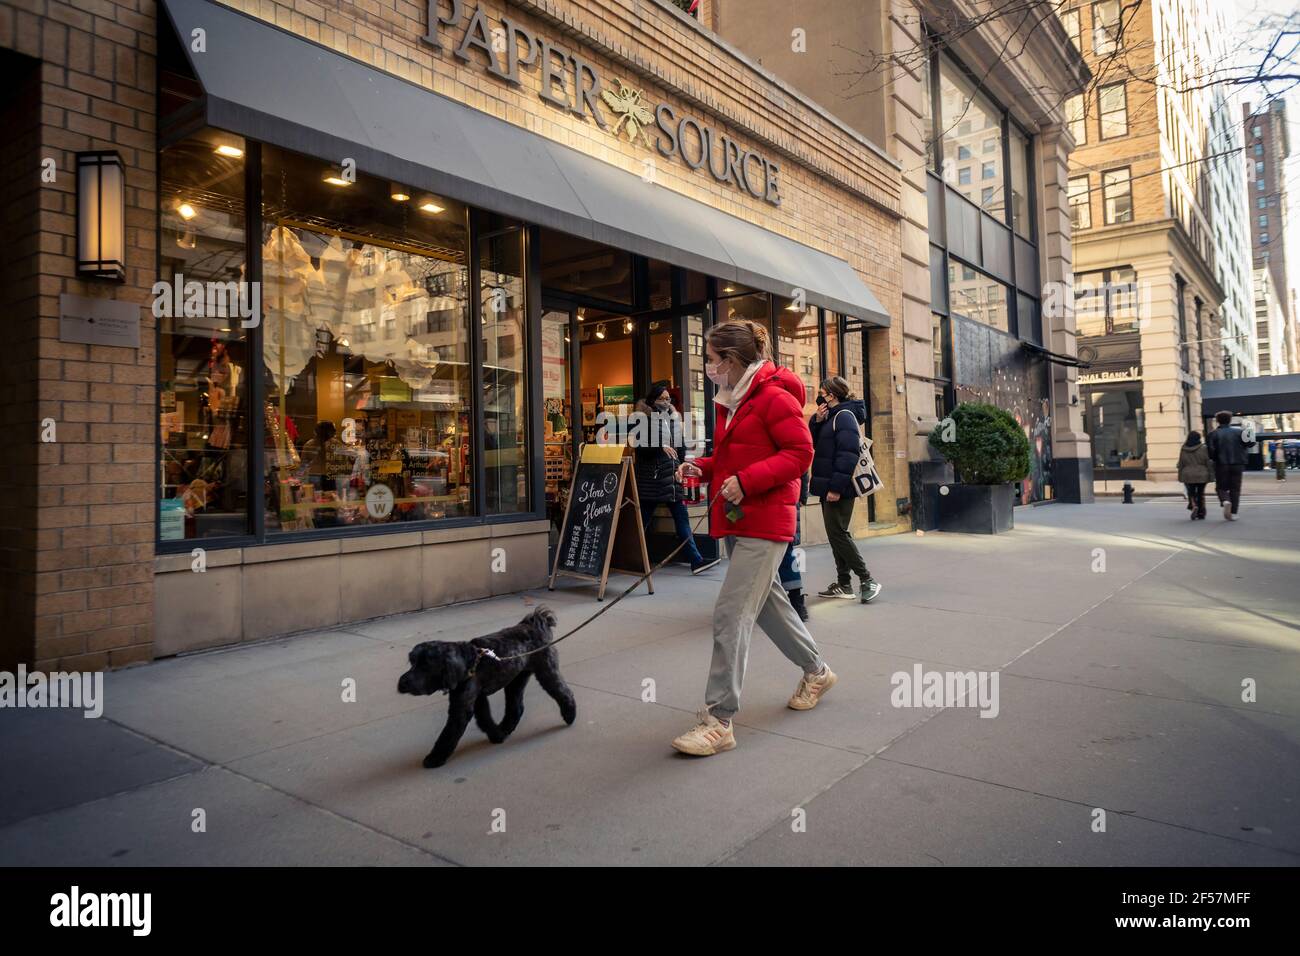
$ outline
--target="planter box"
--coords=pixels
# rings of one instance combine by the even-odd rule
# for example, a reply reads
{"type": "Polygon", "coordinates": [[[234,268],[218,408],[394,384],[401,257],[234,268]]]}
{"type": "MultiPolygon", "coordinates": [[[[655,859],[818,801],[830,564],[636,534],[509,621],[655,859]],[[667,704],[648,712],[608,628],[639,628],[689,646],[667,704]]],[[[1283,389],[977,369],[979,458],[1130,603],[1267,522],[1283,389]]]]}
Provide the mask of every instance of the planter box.
{"type": "Polygon", "coordinates": [[[947,486],[948,494],[940,494],[938,500],[939,530],[948,532],[994,534],[1010,530],[1014,527],[1014,486],[1008,483],[999,485],[975,485],[951,484],[947,486]]]}

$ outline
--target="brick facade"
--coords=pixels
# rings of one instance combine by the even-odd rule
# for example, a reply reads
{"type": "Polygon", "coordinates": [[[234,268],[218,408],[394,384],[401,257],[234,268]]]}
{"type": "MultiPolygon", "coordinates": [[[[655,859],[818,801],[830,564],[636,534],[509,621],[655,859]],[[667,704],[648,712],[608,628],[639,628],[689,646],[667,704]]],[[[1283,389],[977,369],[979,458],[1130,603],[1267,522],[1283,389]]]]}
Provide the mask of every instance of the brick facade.
{"type": "MultiPolygon", "coordinates": [[[[11,346],[0,362],[5,495],[0,511],[3,611],[18,624],[17,637],[6,638],[0,667],[22,659],[47,668],[112,668],[152,658],[155,645],[155,572],[167,570],[155,558],[156,355],[154,319],[143,307],[139,350],[72,344],[59,341],[59,295],[67,293],[146,304],[157,273],[155,75],[159,9],[154,0],[0,0],[0,56],[19,93],[5,108],[6,130],[18,133],[5,147],[6,167],[19,171],[6,179],[6,282],[11,346]],[[119,151],[127,182],[127,276],[124,284],[79,280],[75,273],[75,152],[94,149],[119,151]],[[40,159],[53,157],[58,172],[54,183],[40,182],[40,159]],[[40,442],[40,421],[55,421],[57,441],[40,442]]],[[[495,24],[503,14],[590,59],[608,79],[620,78],[644,90],[648,99],[697,118],[781,162],[782,204],[778,209],[622,138],[540,100],[538,71],[523,70],[518,88],[419,41],[426,32],[426,3],[409,0],[233,0],[228,6],[641,176],[647,156],[657,159],[656,180],[671,189],[846,260],[857,270],[892,316],[904,315],[900,222],[906,201],[898,164],[886,153],[717,39],[708,29],[665,3],[630,0],[494,0],[478,4],[495,24]]],[[[870,335],[873,400],[889,413],[876,421],[877,458],[887,485],[878,500],[878,520],[896,521],[894,499],[907,495],[906,440],[906,406],[892,384],[902,374],[903,324],[870,335]]]]}
{"type": "Polygon", "coordinates": [[[23,659],[42,667],[89,669],[120,666],[151,658],[153,630],[155,346],[152,319],[143,309],[139,350],[59,342],[59,295],[66,293],[144,303],[155,274],[155,6],[152,0],[80,0],[74,5],[45,0],[0,3],[0,53],[34,84],[6,108],[6,130],[18,123],[25,135],[7,156],[6,213],[17,228],[8,232],[6,295],[11,328],[0,395],[4,409],[5,506],[2,512],[5,616],[19,632],[3,649],[7,661],[23,659]],[[114,149],[122,155],[127,185],[127,282],[120,286],[75,278],[75,152],[114,149]],[[56,441],[41,442],[42,420],[53,419],[56,441]],[[42,182],[40,163],[54,159],[55,181],[42,182]]]}

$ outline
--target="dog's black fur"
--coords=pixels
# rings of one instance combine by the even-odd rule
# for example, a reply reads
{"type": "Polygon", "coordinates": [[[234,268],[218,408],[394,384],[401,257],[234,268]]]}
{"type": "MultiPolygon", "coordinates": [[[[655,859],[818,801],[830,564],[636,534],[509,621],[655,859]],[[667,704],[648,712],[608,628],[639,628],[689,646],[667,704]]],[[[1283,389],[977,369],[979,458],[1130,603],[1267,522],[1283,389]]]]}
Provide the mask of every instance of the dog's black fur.
{"type": "Polygon", "coordinates": [[[577,716],[574,696],[560,675],[557,652],[553,646],[513,661],[503,659],[530,651],[550,642],[557,618],[543,605],[517,624],[494,634],[462,643],[431,641],[416,645],[409,654],[410,669],[399,678],[398,693],[427,696],[441,690],[450,693],[450,705],[446,724],[423,764],[427,768],[441,767],[452,754],[472,717],[493,743],[501,743],[513,732],[522,716],[524,691],[530,675],[536,675],[540,685],[558,703],[565,723],[571,725],[577,716]],[[498,726],[492,717],[488,696],[504,689],[506,697],[505,716],[498,726]],[[502,661],[479,655],[476,648],[488,648],[502,661]]]}

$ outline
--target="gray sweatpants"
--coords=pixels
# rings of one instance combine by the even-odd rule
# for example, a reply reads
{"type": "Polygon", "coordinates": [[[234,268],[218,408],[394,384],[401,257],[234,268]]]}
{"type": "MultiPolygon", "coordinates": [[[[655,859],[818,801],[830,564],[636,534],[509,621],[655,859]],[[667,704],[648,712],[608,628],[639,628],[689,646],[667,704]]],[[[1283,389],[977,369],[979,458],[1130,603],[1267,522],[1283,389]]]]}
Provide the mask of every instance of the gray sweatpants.
{"type": "Polygon", "coordinates": [[[737,712],[753,627],[757,624],[785,656],[808,674],[820,672],[822,662],[818,649],[811,635],[792,606],[777,573],[786,550],[786,542],[744,537],[728,537],[729,564],[715,606],[713,620],[714,646],[706,693],[706,706],[715,717],[728,720],[737,712]]]}

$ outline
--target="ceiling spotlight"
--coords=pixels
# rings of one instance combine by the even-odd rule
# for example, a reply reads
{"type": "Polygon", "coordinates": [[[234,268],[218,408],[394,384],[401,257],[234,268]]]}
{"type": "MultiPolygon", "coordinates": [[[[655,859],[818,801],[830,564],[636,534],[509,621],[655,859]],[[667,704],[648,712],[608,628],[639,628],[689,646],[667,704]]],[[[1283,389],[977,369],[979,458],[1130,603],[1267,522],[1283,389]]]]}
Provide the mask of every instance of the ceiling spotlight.
{"type": "Polygon", "coordinates": [[[390,193],[391,199],[397,202],[405,202],[410,200],[410,195],[401,187],[393,183],[390,187],[390,193]]]}
{"type": "Polygon", "coordinates": [[[634,329],[634,323],[630,319],[625,322],[624,329],[626,333],[632,333],[634,329]]]}
{"type": "Polygon", "coordinates": [[[604,323],[600,323],[597,328],[596,333],[596,338],[603,340],[605,337],[605,327],[604,323]]]}
{"type": "Polygon", "coordinates": [[[423,211],[432,214],[437,214],[445,211],[445,207],[438,204],[431,199],[426,199],[420,203],[419,208],[423,211]]]}
{"type": "Polygon", "coordinates": [[[232,145],[222,144],[215,148],[214,152],[220,155],[232,158],[239,158],[243,156],[243,150],[232,145]]]}
{"type": "Polygon", "coordinates": [[[323,181],[328,184],[341,187],[345,187],[351,185],[350,181],[341,177],[330,171],[323,176],[323,181]]]}
{"type": "Polygon", "coordinates": [[[735,291],[731,285],[727,285],[721,290],[725,293],[731,293],[735,291]]]}
{"type": "Polygon", "coordinates": [[[197,214],[197,210],[190,204],[186,202],[179,202],[176,208],[181,218],[188,221],[194,218],[197,214]]]}

